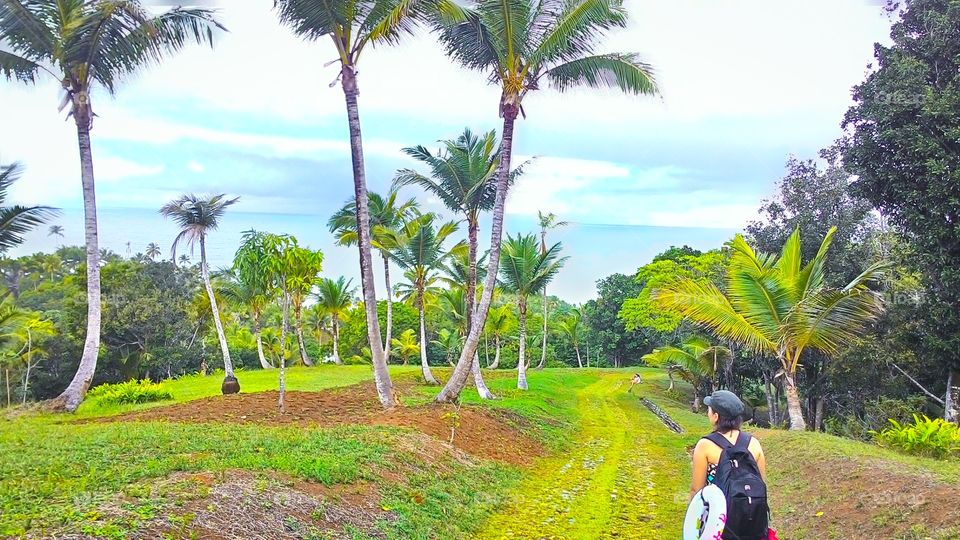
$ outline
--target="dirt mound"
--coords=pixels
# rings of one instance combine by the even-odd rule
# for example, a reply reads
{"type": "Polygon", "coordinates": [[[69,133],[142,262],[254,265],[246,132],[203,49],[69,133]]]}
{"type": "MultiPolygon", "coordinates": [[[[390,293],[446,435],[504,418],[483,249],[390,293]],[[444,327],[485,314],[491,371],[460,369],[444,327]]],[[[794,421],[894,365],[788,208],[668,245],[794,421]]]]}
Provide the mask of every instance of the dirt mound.
{"type": "Polygon", "coordinates": [[[457,411],[452,405],[427,404],[382,411],[373,384],[363,384],[316,392],[291,391],[286,393],[286,415],[278,411],[278,393],[274,391],[210,397],[173,405],[153,408],[97,419],[101,422],[128,421],[163,421],[197,423],[209,422],[246,423],[265,425],[305,425],[327,427],[351,424],[395,426],[415,429],[445,441],[450,441],[452,427],[456,426],[452,443],[456,448],[478,457],[493,459],[523,466],[544,453],[541,445],[524,433],[526,424],[522,419],[505,411],[497,411],[482,407],[464,406],[457,411]]]}

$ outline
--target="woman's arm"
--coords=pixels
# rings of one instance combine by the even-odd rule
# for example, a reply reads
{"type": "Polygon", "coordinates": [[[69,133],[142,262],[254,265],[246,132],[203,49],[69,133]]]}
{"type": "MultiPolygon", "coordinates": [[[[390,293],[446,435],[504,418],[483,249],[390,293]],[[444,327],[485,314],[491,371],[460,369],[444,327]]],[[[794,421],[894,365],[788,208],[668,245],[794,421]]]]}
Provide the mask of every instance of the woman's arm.
{"type": "Polygon", "coordinates": [[[762,448],[758,440],[754,439],[756,443],[757,447],[757,452],[755,456],[762,480],[766,481],[766,464],[765,455],[762,448]]]}
{"type": "Polygon", "coordinates": [[[705,487],[707,483],[707,470],[708,466],[707,453],[704,445],[707,441],[701,439],[695,447],[692,460],[692,476],[690,492],[688,497],[688,501],[692,499],[696,493],[705,487]]]}

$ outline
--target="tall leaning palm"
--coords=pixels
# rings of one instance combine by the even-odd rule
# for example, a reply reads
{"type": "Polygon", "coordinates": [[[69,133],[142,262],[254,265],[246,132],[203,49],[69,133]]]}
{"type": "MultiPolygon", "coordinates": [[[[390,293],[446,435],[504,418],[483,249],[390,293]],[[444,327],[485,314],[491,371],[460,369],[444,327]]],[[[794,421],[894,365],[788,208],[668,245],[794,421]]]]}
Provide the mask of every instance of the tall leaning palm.
{"type": "Polygon", "coordinates": [[[412,285],[415,295],[413,299],[419,314],[419,339],[422,374],[428,384],[438,384],[431,371],[427,359],[427,345],[425,319],[426,304],[425,295],[428,284],[435,279],[437,272],[451,252],[462,251],[466,246],[461,242],[452,247],[449,252],[444,249],[443,244],[457,229],[456,223],[452,222],[435,225],[435,214],[425,214],[408,223],[400,234],[406,237],[395,244],[402,247],[393,251],[393,258],[401,268],[404,268],[412,279],[412,285]]]}
{"type": "Polygon", "coordinates": [[[84,223],[87,265],[87,328],[83,352],[76,374],[66,389],[51,402],[51,407],[71,411],[78,407],[91,383],[96,367],[100,341],[101,303],[100,298],[100,252],[98,242],[94,168],[90,135],[94,117],[90,91],[98,85],[113,95],[121,79],[152,63],[158,63],[169,54],[179,50],[190,41],[213,43],[213,30],[222,27],[211,10],[176,8],[155,16],[136,0],[0,0],[0,72],[8,79],[15,79],[25,83],[35,83],[44,72],[57,80],[66,92],[61,108],[68,107],[77,129],[85,219],[84,223]]]}
{"type": "Polygon", "coordinates": [[[372,357],[376,385],[382,406],[387,409],[396,405],[379,327],[372,263],[371,231],[358,102],[359,91],[357,65],[361,55],[368,46],[396,44],[402,36],[411,33],[416,21],[423,16],[427,3],[414,0],[350,0],[339,2],[319,2],[315,0],[274,0],[274,5],[282,23],[290,27],[297,35],[313,40],[329,39],[335,48],[340,69],[338,76],[344,94],[349,130],[354,182],[354,192],[362,288],[367,326],[367,335],[372,357]]]}
{"type": "Polygon", "coordinates": [[[876,319],[883,310],[882,298],[867,287],[885,265],[877,262],[841,289],[830,288],[825,281],[825,260],[836,228],[832,227],[826,234],[815,257],[804,265],[801,260],[801,243],[798,229],[789,237],[779,256],[755,253],[740,234],[729,243],[732,252],[726,277],[726,294],[713,285],[685,279],[653,292],[652,296],[657,306],[676,312],[713,331],[717,336],[777,358],[781,365],[792,431],[806,428],[796,382],[797,369],[803,352],[809,348],[817,349],[828,356],[837,353],[844,344],[854,341],[866,326],[876,319]]]}
{"type": "MultiPolygon", "coordinates": [[[[373,192],[368,192],[368,199],[372,246],[378,250],[383,261],[386,298],[386,315],[384,345],[385,360],[389,360],[393,321],[393,291],[390,270],[390,250],[398,247],[391,243],[390,233],[398,231],[405,223],[417,214],[418,204],[414,198],[403,202],[398,202],[398,192],[392,189],[385,197],[373,192]]],[[[359,237],[355,200],[351,199],[328,220],[328,229],[335,234],[337,243],[344,246],[357,245],[359,237]]]]}
{"type": "MultiPolygon", "coordinates": [[[[540,229],[540,249],[541,253],[545,253],[547,249],[546,236],[550,230],[568,225],[569,223],[565,221],[560,221],[554,213],[550,212],[545,214],[541,211],[538,211],[538,218],[540,229]]],[[[542,292],[543,312],[543,322],[541,352],[541,357],[536,369],[543,369],[546,363],[548,338],[549,334],[549,299],[547,293],[547,286],[545,285],[542,292]]]]}
{"type": "Polygon", "coordinates": [[[211,307],[213,319],[220,344],[224,364],[225,376],[222,386],[222,393],[227,394],[239,392],[240,387],[235,375],[212,284],[206,256],[206,238],[211,231],[216,230],[227,208],[237,202],[238,198],[229,199],[223,194],[206,197],[202,197],[192,194],[187,194],[168,203],[161,208],[160,213],[178,224],[181,230],[171,246],[171,257],[176,260],[177,246],[184,242],[193,251],[195,245],[199,244],[201,274],[211,307]]]}
{"type": "Polygon", "coordinates": [[[482,72],[501,89],[498,112],[503,121],[500,161],[494,200],[488,271],[477,314],[477,320],[466,341],[462,355],[450,379],[436,399],[441,402],[456,400],[465,385],[491,300],[499,265],[504,211],[510,176],[515,122],[522,109],[523,100],[529,93],[549,84],[561,92],[577,86],[613,87],[630,94],[655,95],[657,90],[650,67],[632,53],[596,54],[597,42],[609,29],[626,27],[627,15],[620,0],[481,0],[474,8],[465,8],[446,2],[441,3],[435,21],[439,36],[449,55],[465,66],[482,72]]]}
{"type": "Polygon", "coordinates": [[[518,389],[527,390],[526,370],[527,364],[525,357],[526,345],[526,331],[527,301],[529,296],[541,292],[548,282],[560,271],[567,258],[560,258],[561,244],[557,242],[542,254],[539,250],[538,243],[534,235],[509,236],[502,247],[504,262],[500,269],[502,287],[508,292],[515,294],[517,298],[519,317],[519,336],[518,389]]]}

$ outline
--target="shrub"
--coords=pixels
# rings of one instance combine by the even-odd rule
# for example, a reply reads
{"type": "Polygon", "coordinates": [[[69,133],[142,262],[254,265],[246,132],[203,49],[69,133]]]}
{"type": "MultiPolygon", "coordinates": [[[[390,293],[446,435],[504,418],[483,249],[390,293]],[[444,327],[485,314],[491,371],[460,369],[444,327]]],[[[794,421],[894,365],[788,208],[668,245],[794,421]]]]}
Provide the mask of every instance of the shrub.
{"type": "Polygon", "coordinates": [[[926,398],[922,396],[912,396],[902,399],[883,397],[858,404],[857,410],[844,412],[842,409],[837,415],[825,419],[825,432],[835,435],[867,442],[873,440],[876,432],[881,431],[890,425],[889,420],[893,419],[902,424],[910,423],[916,411],[922,410],[926,403],[926,398]]]}
{"type": "Polygon", "coordinates": [[[960,427],[939,418],[933,419],[923,416],[914,415],[914,423],[908,423],[902,424],[893,419],[889,420],[891,426],[874,435],[881,445],[896,448],[907,453],[941,459],[960,457],[960,427]]]}
{"type": "Polygon", "coordinates": [[[159,384],[146,380],[131,380],[122,383],[112,384],[103,384],[93,388],[88,393],[88,397],[95,398],[102,405],[137,404],[173,399],[173,395],[159,384]]]}

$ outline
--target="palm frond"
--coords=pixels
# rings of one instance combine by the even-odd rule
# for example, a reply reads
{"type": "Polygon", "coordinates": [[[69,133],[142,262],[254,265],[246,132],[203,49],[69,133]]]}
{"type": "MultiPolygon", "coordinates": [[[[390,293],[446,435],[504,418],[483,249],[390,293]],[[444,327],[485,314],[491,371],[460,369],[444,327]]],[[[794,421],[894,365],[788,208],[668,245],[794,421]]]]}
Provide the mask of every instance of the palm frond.
{"type": "Polygon", "coordinates": [[[573,59],[546,70],[543,75],[561,92],[576,86],[583,85],[596,88],[605,87],[616,88],[626,93],[640,95],[657,95],[659,91],[650,65],[640,61],[638,55],[631,53],[613,53],[573,59]]]}

